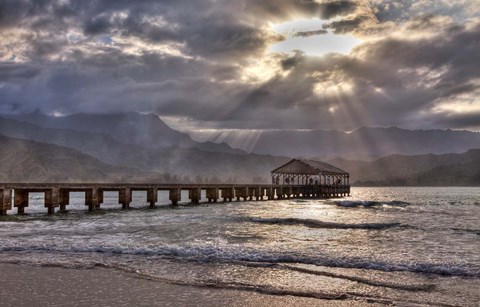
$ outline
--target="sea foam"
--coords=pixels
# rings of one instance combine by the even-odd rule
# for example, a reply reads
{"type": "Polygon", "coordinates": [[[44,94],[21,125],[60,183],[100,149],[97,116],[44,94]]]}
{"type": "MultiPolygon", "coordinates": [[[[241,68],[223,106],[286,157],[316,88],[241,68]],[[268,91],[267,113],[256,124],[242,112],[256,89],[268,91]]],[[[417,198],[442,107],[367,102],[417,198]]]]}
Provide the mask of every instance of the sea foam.
{"type": "Polygon", "coordinates": [[[101,246],[81,247],[71,247],[65,248],[54,246],[41,245],[37,246],[13,246],[0,248],[0,252],[41,253],[99,253],[112,256],[119,255],[151,256],[203,263],[225,263],[248,262],[279,264],[306,264],[327,267],[333,267],[374,270],[389,272],[395,271],[432,274],[448,276],[480,277],[480,270],[464,265],[444,263],[412,262],[408,263],[380,261],[356,257],[333,257],[326,255],[308,256],[291,253],[284,253],[226,246],[222,247],[214,244],[198,244],[189,246],[167,245],[155,248],[132,248],[101,246]]]}

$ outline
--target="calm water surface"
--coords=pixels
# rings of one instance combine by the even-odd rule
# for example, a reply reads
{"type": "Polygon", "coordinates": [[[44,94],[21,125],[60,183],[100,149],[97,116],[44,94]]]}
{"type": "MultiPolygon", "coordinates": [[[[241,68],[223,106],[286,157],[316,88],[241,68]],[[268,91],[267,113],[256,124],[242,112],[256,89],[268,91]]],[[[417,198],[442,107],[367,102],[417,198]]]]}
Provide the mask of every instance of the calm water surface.
{"type": "MultiPolygon", "coordinates": [[[[46,216],[42,195],[33,195],[25,217],[11,215],[0,219],[0,262],[43,266],[56,265],[69,268],[84,269],[99,266],[133,273],[140,277],[174,284],[253,291],[267,294],[352,300],[382,304],[417,305],[477,306],[480,299],[480,188],[354,188],[351,198],[331,200],[294,200],[228,203],[171,208],[164,205],[154,209],[146,209],[146,196],[141,193],[134,194],[133,210],[120,211],[116,193],[106,194],[102,211],[87,214],[82,193],[72,195],[68,213],[46,216]]],[[[212,297],[212,302],[221,303],[221,297],[212,297]]],[[[162,202],[167,203],[166,195],[160,195],[162,202]]]]}

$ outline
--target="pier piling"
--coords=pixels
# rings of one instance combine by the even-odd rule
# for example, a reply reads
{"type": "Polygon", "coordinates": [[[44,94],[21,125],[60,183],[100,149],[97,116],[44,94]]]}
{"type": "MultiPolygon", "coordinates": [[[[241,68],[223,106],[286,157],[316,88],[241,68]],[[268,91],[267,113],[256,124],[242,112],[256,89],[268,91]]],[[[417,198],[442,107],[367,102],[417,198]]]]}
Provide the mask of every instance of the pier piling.
{"type": "Polygon", "coordinates": [[[6,215],[8,210],[11,210],[12,208],[12,190],[7,188],[8,189],[1,189],[0,192],[0,215],[6,215]]]}
{"type": "Polygon", "coordinates": [[[149,204],[150,208],[154,208],[156,203],[158,202],[158,189],[156,188],[151,188],[147,189],[147,201],[149,204]]]}
{"type": "Polygon", "coordinates": [[[68,190],[61,190],[60,193],[60,198],[59,203],[60,211],[62,212],[66,212],[66,206],[69,205],[70,193],[68,190]]]}
{"type": "Polygon", "coordinates": [[[99,189],[97,188],[93,188],[91,189],[87,189],[85,193],[86,205],[87,207],[88,205],[88,210],[91,212],[95,211],[99,206],[100,205],[99,200],[99,189]]]}
{"type": "Polygon", "coordinates": [[[169,199],[171,202],[172,206],[177,206],[178,204],[181,200],[181,189],[179,188],[171,188],[173,189],[169,189],[169,199]]]}
{"type": "Polygon", "coordinates": [[[217,202],[220,197],[226,202],[231,202],[235,198],[239,201],[255,201],[293,198],[317,198],[342,197],[350,194],[350,185],[330,185],[326,184],[318,185],[247,184],[243,185],[237,184],[114,184],[101,183],[99,184],[47,183],[0,183],[0,215],[6,215],[13,207],[17,208],[18,214],[25,214],[25,208],[29,206],[29,193],[45,193],[45,201],[44,205],[49,214],[54,214],[57,207],[62,212],[66,211],[66,206],[70,204],[70,192],[85,192],[85,203],[89,211],[95,211],[104,201],[104,192],[118,192],[119,203],[123,209],[128,209],[132,201],[132,191],[143,191],[147,193],[147,201],[152,208],[158,201],[158,191],[168,191],[171,204],[176,207],[181,200],[181,190],[188,190],[190,202],[198,205],[201,200],[201,192],[205,189],[208,202],[217,202]]]}
{"type": "Polygon", "coordinates": [[[48,210],[48,214],[54,214],[55,210],[55,208],[59,206],[59,199],[60,193],[59,188],[52,188],[52,189],[45,191],[45,206],[48,210]]]}
{"type": "Polygon", "coordinates": [[[14,191],[14,207],[17,208],[17,212],[20,216],[21,215],[25,213],[25,207],[28,207],[28,190],[16,189],[14,191]]]}
{"type": "Polygon", "coordinates": [[[130,204],[132,201],[132,192],[131,188],[124,188],[119,190],[119,204],[123,205],[122,206],[122,209],[129,209],[130,204]]]}
{"type": "Polygon", "coordinates": [[[201,189],[199,188],[193,188],[189,189],[189,198],[193,204],[199,204],[201,196],[201,189]]]}

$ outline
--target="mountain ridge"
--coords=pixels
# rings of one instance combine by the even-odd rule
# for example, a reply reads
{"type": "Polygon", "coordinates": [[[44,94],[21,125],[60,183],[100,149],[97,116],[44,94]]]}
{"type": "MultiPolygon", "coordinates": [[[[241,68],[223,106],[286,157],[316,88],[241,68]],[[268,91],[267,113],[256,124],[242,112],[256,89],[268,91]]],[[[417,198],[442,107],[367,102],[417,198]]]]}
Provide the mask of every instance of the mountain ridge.
{"type": "Polygon", "coordinates": [[[165,147],[178,146],[188,148],[199,148],[206,151],[212,151],[225,152],[237,154],[246,154],[241,150],[232,148],[226,144],[218,144],[210,142],[201,143],[193,141],[189,135],[178,131],[171,128],[160,119],[158,115],[152,114],[143,114],[135,112],[108,114],[100,114],[78,113],[62,116],[52,116],[44,114],[37,110],[29,113],[10,115],[0,115],[5,118],[33,124],[46,128],[59,129],[67,129],[82,132],[86,132],[107,134],[119,142],[132,145],[138,145],[155,149],[165,147]]]}
{"type": "Polygon", "coordinates": [[[429,130],[411,130],[394,127],[385,128],[379,127],[361,127],[353,131],[347,132],[335,130],[283,130],[279,131],[273,130],[255,131],[255,144],[249,144],[241,131],[215,132],[209,132],[209,137],[201,132],[191,132],[192,138],[213,141],[220,139],[234,147],[238,147],[244,149],[249,148],[248,152],[260,154],[269,154],[283,156],[311,158],[332,159],[338,157],[346,158],[363,157],[367,160],[395,154],[411,155],[432,153],[436,154],[461,153],[469,149],[480,147],[480,132],[476,132],[464,130],[439,129],[429,130]],[[238,144],[248,144],[243,147],[238,144]]]}
{"type": "Polygon", "coordinates": [[[438,155],[433,154],[409,156],[399,155],[393,155],[372,161],[356,161],[341,159],[330,160],[329,162],[348,169],[353,179],[352,182],[355,185],[368,186],[386,186],[390,185],[399,186],[416,186],[420,185],[431,186],[450,186],[467,185],[480,186],[480,149],[471,149],[463,153],[457,154],[457,153],[438,155]]]}
{"type": "MultiPolygon", "coordinates": [[[[92,165],[99,165],[99,169],[105,169],[105,165],[97,164],[100,162],[110,166],[100,177],[107,178],[106,173],[116,174],[111,178],[118,178],[121,174],[114,169],[129,169],[130,171],[119,171],[124,174],[138,174],[138,180],[166,180],[197,181],[258,182],[270,183],[270,171],[288,161],[290,157],[264,154],[239,154],[231,151],[221,152],[204,150],[201,146],[187,147],[180,142],[169,146],[141,146],[149,136],[138,142],[123,143],[118,137],[118,131],[111,131],[106,129],[110,124],[96,132],[72,130],[78,126],[64,124],[66,128],[52,128],[48,124],[38,125],[33,123],[0,117],[0,133],[9,137],[69,148],[86,155],[78,159],[91,161],[92,165]]],[[[354,160],[343,157],[331,159],[326,155],[313,159],[329,162],[351,173],[352,183],[359,185],[477,185],[479,181],[475,170],[480,168],[477,163],[480,158],[480,151],[469,148],[460,154],[427,154],[415,155],[395,154],[362,160],[362,156],[352,149],[354,160]],[[451,166],[452,174],[447,171],[451,166]]],[[[373,128],[363,127],[357,132],[352,132],[348,134],[367,135],[366,140],[359,139],[355,142],[349,143],[347,148],[338,143],[337,136],[347,134],[337,131],[327,131],[333,148],[355,149],[359,141],[364,148],[366,143],[381,149],[385,132],[402,135],[416,132],[393,127],[387,128],[373,128]],[[371,136],[376,134],[381,134],[377,141],[371,136]]],[[[19,155],[18,159],[28,157],[24,162],[28,169],[37,164],[45,168],[44,160],[37,160],[34,152],[29,155],[19,155]]],[[[300,144],[288,144],[284,141],[275,145],[281,148],[286,148],[295,152],[303,148],[300,144]]],[[[300,138],[300,143],[309,141],[308,133],[300,138]]],[[[83,170],[77,170],[80,180],[85,177],[83,170]]],[[[397,146],[409,146],[408,142],[399,142],[397,146]]],[[[476,133],[464,135],[466,141],[476,133]]],[[[121,177],[128,181],[136,175],[121,177]]],[[[144,115],[138,114],[133,118],[144,119],[144,115]]],[[[58,177],[59,170],[55,170],[53,178],[58,177]]],[[[103,117],[80,115],[96,119],[103,117]]],[[[139,133],[134,127],[133,137],[139,133]]],[[[456,136],[456,131],[445,131],[456,136]]],[[[77,125],[81,123],[77,116],[77,125]]],[[[427,131],[427,135],[436,131],[427,131]]],[[[23,165],[17,161],[13,161],[18,165],[23,165]]],[[[114,122],[122,118],[120,115],[114,122]]],[[[52,126],[61,126],[57,123],[52,126]]],[[[65,172],[70,172],[66,167],[65,172]]],[[[327,141],[323,139],[319,143],[327,141]]]]}

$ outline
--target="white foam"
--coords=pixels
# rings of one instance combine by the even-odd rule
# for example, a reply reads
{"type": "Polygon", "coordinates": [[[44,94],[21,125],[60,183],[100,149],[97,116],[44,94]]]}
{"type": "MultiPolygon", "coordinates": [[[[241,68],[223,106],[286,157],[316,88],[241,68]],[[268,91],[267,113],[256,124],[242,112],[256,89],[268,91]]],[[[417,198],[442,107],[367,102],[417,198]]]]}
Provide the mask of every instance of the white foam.
{"type": "Polygon", "coordinates": [[[322,255],[311,257],[290,253],[277,253],[269,251],[263,251],[252,249],[239,248],[234,245],[222,247],[212,244],[201,244],[188,246],[170,245],[154,248],[129,248],[100,246],[84,247],[86,248],[76,247],[64,248],[53,246],[44,245],[34,246],[21,246],[1,247],[0,252],[45,253],[98,253],[116,255],[155,256],[172,258],[185,261],[206,262],[222,262],[220,263],[243,262],[276,263],[291,263],[308,264],[320,266],[377,270],[382,271],[400,271],[433,274],[449,276],[457,276],[480,277],[480,270],[458,265],[446,263],[426,263],[422,262],[414,263],[394,263],[370,260],[356,257],[346,258],[334,258],[322,255]]]}

